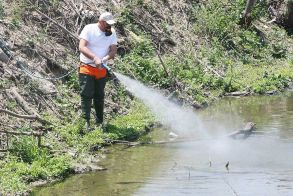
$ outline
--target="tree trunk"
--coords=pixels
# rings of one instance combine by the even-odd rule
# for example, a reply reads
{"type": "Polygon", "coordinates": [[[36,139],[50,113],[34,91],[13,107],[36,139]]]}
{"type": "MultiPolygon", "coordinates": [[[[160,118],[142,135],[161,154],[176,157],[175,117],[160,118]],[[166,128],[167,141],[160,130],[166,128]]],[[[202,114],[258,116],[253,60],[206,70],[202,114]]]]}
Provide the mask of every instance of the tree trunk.
{"type": "Polygon", "coordinates": [[[287,21],[287,27],[289,28],[293,28],[293,0],[288,0],[287,7],[288,14],[287,21]]]}
{"type": "Polygon", "coordinates": [[[246,7],[244,13],[244,17],[250,17],[251,16],[251,12],[254,5],[256,1],[257,0],[247,0],[246,7]]]}
{"type": "Polygon", "coordinates": [[[242,17],[240,21],[240,24],[243,26],[248,26],[250,25],[252,20],[251,13],[251,12],[256,1],[257,0],[247,0],[246,6],[242,17]]]}

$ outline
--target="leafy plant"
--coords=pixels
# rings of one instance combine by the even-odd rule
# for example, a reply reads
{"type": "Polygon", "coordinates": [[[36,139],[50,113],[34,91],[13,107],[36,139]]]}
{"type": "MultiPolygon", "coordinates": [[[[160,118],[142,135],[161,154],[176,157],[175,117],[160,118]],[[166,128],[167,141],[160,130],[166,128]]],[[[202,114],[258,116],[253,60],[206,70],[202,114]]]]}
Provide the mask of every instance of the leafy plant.
{"type": "Polygon", "coordinates": [[[36,159],[40,157],[45,156],[47,155],[47,151],[38,147],[38,145],[36,139],[31,137],[21,137],[21,138],[13,140],[12,145],[13,147],[11,151],[12,155],[14,155],[18,157],[23,161],[27,163],[31,163],[36,159]]]}
{"type": "Polygon", "coordinates": [[[18,105],[16,101],[8,101],[10,102],[6,102],[5,106],[6,106],[8,110],[14,110],[17,106],[18,105]]]}
{"type": "Polygon", "coordinates": [[[124,139],[131,140],[135,139],[145,131],[145,127],[147,126],[155,120],[154,118],[145,106],[141,103],[135,103],[132,107],[130,111],[127,115],[121,116],[114,119],[107,125],[107,132],[112,133],[110,134],[115,134],[117,139],[124,139]]]}
{"type": "Polygon", "coordinates": [[[78,74],[75,72],[71,74],[67,77],[69,78],[66,82],[66,83],[69,87],[70,88],[74,90],[76,92],[78,92],[80,89],[78,77],[78,74]]]}

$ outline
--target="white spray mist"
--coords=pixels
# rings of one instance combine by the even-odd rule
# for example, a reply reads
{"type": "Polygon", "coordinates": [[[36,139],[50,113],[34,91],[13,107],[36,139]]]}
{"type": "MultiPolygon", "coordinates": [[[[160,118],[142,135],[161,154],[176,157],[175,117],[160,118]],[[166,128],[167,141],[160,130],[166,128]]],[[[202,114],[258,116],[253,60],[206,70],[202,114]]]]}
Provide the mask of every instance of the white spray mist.
{"type": "Polygon", "coordinates": [[[183,108],[170,101],[165,97],[157,90],[147,87],[138,81],[137,81],[118,73],[114,73],[117,77],[126,88],[135,96],[143,101],[151,110],[154,114],[161,122],[161,123],[170,128],[174,131],[180,136],[196,136],[202,139],[209,139],[208,134],[204,128],[203,125],[196,114],[192,109],[188,108],[183,108]]]}
{"type": "MultiPolygon", "coordinates": [[[[188,164],[193,165],[205,163],[205,166],[214,167],[218,166],[225,171],[225,165],[229,160],[231,167],[235,170],[243,168],[253,171],[266,168],[281,169],[285,169],[292,168],[293,162],[290,153],[292,154],[292,143],[284,143],[276,139],[272,139],[265,137],[253,137],[248,140],[232,140],[227,138],[225,128],[221,122],[208,122],[209,125],[214,124],[212,127],[203,126],[201,118],[191,108],[183,108],[171,102],[158,91],[148,87],[139,82],[117,73],[115,73],[121,82],[126,86],[128,90],[145,103],[153,112],[156,116],[164,125],[168,126],[178,134],[183,137],[188,136],[200,136],[199,140],[193,142],[189,142],[177,144],[179,150],[177,156],[179,157],[178,160],[182,160],[184,165],[188,164]],[[211,128],[218,129],[218,137],[214,137],[215,132],[210,131],[211,128]],[[209,136],[213,133],[213,137],[209,136]]],[[[222,115],[229,115],[227,114],[222,114],[221,111],[213,111],[222,115]]],[[[235,118],[230,120],[235,123],[235,118]]]]}

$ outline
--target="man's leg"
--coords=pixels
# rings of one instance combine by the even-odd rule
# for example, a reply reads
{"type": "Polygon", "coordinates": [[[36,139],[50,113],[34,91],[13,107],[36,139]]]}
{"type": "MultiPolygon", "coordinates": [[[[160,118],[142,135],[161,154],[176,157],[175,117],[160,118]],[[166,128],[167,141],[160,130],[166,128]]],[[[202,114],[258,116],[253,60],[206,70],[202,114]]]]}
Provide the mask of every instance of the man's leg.
{"type": "Polygon", "coordinates": [[[94,93],[95,80],[94,77],[84,74],[79,73],[79,81],[81,90],[80,92],[81,98],[81,102],[82,116],[86,121],[89,127],[90,116],[90,113],[92,100],[94,93]]]}
{"type": "Polygon", "coordinates": [[[96,113],[96,123],[98,124],[102,124],[103,120],[104,104],[104,99],[105,93],[104,91],[106,83],[106,79],[104,78],[96,80],[95,79],[95,84],[94,101],[94,105],[96,113]]]}

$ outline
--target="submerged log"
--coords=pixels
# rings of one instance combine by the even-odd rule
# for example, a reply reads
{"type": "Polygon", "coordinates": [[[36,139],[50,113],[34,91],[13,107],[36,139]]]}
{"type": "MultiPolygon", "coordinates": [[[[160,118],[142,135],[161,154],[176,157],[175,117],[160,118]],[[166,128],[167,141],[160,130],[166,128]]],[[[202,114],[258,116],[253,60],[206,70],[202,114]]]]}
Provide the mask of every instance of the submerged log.
{"type": "Polygon", "coordinates": [[[245,92],[241,92],[237,91],[237,92],[226,93],[225,96],[236,96],[234,97],[241,96],[245,96],[249,95],[249,92],[243,91],[245,92]]]}
{"type": "Polygon", "coordinates": [[[228,137],[235,139],[245,139],[251,135],[255,129],[255,125],[257,125],[253,122],[248,122],[243,129],[233,132],[228,135],[228,137]]]}
{"type": "MultiPolygon", "coordinates": [[[[134,142],[122,140],[113,140],[109,139],[105,140],[106,143],[111,144],[118,144],[125,145],[129,147],[132,147],[142,145],[148,145],[165,144],[178,143],[193,142],[200,141],[193,138],[180,138],[176,139],[169,140],[155,141],[143,141],[145,142],[140,141],[134,142]]],[[[235,139],[245,139],[251,135],[252,134],[263,134],[263,132],[256,132],[255,129],[256,128],[255,125],[257,125],[253,122],[248,122],[243,129],[239,130],[236,131],[229,134],[228,137],[235,139]]]]}
{"type": "Polygon", "coordinates": [[[177,143],[194,142],[198,141],[200,140],[192,139],[187,139],[183,138],[181,139],[168,140],[156,141],[147,141],[143,142],[139,141],[135,142],[127,141],[117,140],[113,140],[112,139],[111,144],[117,144],[126,145],[128,147],[133,147],[141,145],[150,145],[167,144],[177,143]]]}

